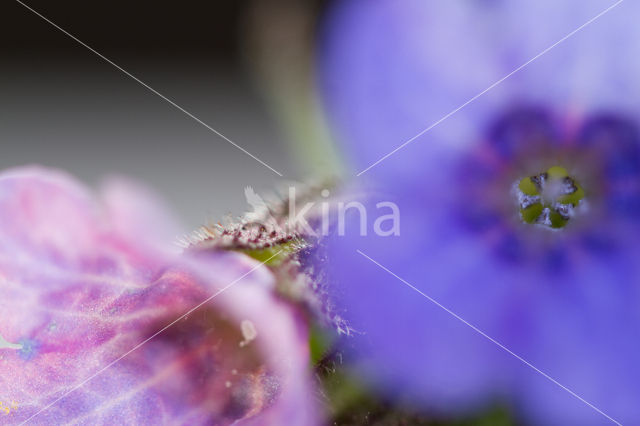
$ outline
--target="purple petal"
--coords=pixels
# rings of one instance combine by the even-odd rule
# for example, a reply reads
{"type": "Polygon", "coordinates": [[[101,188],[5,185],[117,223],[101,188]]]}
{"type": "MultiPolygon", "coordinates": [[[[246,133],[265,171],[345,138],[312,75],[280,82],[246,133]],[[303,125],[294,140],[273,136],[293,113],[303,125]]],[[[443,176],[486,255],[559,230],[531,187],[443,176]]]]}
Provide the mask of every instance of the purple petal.
{"type": "Polygon", "coordinates": [[[338,4],[329,18],[323,53],[322,80],[330,117],[359,172],[423,131],[428,131],[363,175],[374,180],[376,189],[395,194],[402,213],[403,235],[397,238],[335,238],[329,260],[337,283],[336,298],[344,304],[345,316],[365,333],[365,373],[394,396],[410,393],[423,406],[457,413],[488,397],[509,397],[533,424],[603,424],[607,418],[493,344],[493,353],[479,342],[484,338],[354,251],[359,249],[624,424],[639,423],[640,381],[633,365],[640,355],[638,340],[638,254],[639,163],[637,121],[640,96],[638,26],[633,23],[639,4],[623,2],[496,86],[491,86],[615,3],[611,1],[408,1],[404,2],[351,0],[338,4]],[[589,210],[570,227],[552,235],[525,227],[515,208],[508,188],[518,179],[559,164],[573,169],[588,194],[589,210]],[[536,105],[536,111],[521,105],[536,105]]]}
{"type": "Polygon", "coordinates": [[[352,0],[340,3],[330,15],[322,47],[322,83],[327,104],[338,136],[348,149],[355,167],[360,171],[455,110],[456,112],[398,153],[390,157],[371,171],[384,177],[415,177],[432,164],[428,156],[432,144],[440,144],[451,149],[466,147],[475,142],[483,129],[512,104],[544,102],[555,108],[577,113],[587,109],[638,110],[640,87],[635,76],[640,72],[640,47],[632,41],[639,37],[633,19],[639,6],[632,2],[624,2],[462,109],[458,108],[612,5],[614,1],[471,1],[465,2],[408,0],[403,2],[352,0]]]}
{"type": "MultiPolygon", "coordinates": [[[[289,420],[314,423],[314,413],[308,396],[306,331],[291,308],[276,300],[270,291],[274,278],[262,266],[242,255],[230,253],[212,253],[196,256],[171,256],[163,247],[153,250],[148,243],[139,244],[134,230],[141,225],[134,212],[126,212],[127,206],[115,205],[123,197],[110,197],[105,211],[85,190],[63,174],[36,169],[10,171],[0,176],[0,280],[3,289],[0,335],[22,349],[1,348],[0,402],[17,404],[2,420],[14,424],[32,418],[34,424],[112,424],[117,422],[141,424],[230,424],[237,420],[280,423],[289,420]],[[208,299],[203,305],[173,325],[174,320],[208,299]],[[173,324],[142,345],[137,346],[170,324],[173,324]]],[[[154,224],[158,213],[151,208],[142,210],[154,224]]]]}

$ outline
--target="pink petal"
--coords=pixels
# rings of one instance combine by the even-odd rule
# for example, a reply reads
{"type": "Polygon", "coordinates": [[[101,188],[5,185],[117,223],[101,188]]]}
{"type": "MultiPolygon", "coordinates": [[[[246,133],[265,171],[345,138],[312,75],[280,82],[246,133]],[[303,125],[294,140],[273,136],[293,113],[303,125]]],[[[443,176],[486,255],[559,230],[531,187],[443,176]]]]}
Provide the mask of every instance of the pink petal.
{"type": "MultiPolygon", "coordinates": [[[[176,256],[137,241],[137,235],[126,235],[136,229],[136,216],[110,199],[105,210],[84,189],[64,174],[36,169],[22,169],[0,174],[0,290],[0,334],[9,343],[23,345],[19,350],[0,344],[0,402],[5,406],[15,403],[8,414],[0,411],[1,422],[15,424],[30,419],[30,424],[229,424],[239,419],[262,424],[313,424],[315,419],[308,386],[306,331],[293,309],[276,300],[271,291],[273,277],[267,269],[244,256],[232,253],[210,253],[176,256]],[[132,349],[207,299],[205,304],[129,353],[132,349]]],[[[156,219],[153,208],[142,209],[152,222],[156,219]]]]}
{"type": "Polygon", "coordinates": [[[186,234],[186,230],[181,227],[177,219],[170,213],[164,201],[143,185],[130,179],[118,176],[109,178],[103,183],[101,191],[106,210],[118,234],[134,238],[139,242],[147,242],[155,245],[162,244],[166,245],[172,243],[178,237],[186,234]]]}

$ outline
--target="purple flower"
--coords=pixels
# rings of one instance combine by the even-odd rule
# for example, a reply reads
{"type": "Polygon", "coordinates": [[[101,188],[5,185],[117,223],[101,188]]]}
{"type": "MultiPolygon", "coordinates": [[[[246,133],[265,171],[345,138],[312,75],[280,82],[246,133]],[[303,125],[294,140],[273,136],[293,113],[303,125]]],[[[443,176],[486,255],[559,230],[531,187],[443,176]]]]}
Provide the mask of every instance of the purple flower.
{"type": "MultiPolygon", "coordinates": [[[[336,237],[329,244],[335,299],[343,304],[344,314],[363,335],[352,342],[356,361],[364,376],[389,394],[410,399],[424,409],[449,414],[475,409],[490,403],[509,403],[522,417],[535,424],[563,424],[640,423],[640,263],[640,134],[638,130],[640,105],[640,47],[635,19],[640,6],[626,1],[602,14],[613,2],[592,1],[534,2],[477,1],[351,1],[336,6],[326,27],[323,55],[323,85],[329,110],[339,137],[345,143],[356,172],[376,189],[376,199],[391,199],[401,207],[401,237],[356,236],[336,237]],[[370,166],[416,135],[421,135],[374,166],[370,166]]],[[[356,229],[360,218],[354,215],[351,228],[356,229]]]]}
{"type": "Polygon", "coordinates": [[[0,292],[0,423],[5,424],[157,424],[230,424],[242,419],[243,424],[315,423],[306,374],[308,360],[306,330],[292,308],[273,297],[273,277],[267,269],[246,256],[229,252],[214,252],[178,255],[169,249],[178,230],[150,194],[125,181],[113,181],[105,187],[102,198],[96,201],[86,189],[62,173],[35,168],[9,170],[0,175],[0,292]]]}

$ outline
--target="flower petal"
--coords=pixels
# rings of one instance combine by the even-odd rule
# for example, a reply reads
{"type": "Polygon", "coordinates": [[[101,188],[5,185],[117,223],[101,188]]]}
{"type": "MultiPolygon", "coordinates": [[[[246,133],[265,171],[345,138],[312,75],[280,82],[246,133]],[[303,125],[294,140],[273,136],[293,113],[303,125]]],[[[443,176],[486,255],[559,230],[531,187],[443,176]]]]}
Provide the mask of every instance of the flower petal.
{"type": "Polygon", "coordinates": [[[634,41],[639,35],[633,19],[640,5],[632,2],[624,2],[551,50],[547,49],[612,5],[613,1],[470,1],[464,2],[411,0],[403,2],[350,0],[336,6],[328,21],[322,47],[322,80],[327,106],[338,135],[349,149],[354,165],[361,171],[428,128],[425,134],[372,169],[370,173],[397,179],[420,176],[425,167],[432,166],[427,154],[435,143],[454,149],[475,143],[488,124],[514,104],[543,102],[547,105],[577,113],[589,108],[637,111],[640,97],[640,85],[635,77],[640,71],[640,48],[634,41]],[[496,83],[541,53],[546,53],[494,87],[496,83]],[[467,105],[468,101],[481,93],[480,97],[467,105]]]}
{"type": "Polygon", "coordinates": [[[115,232],[135,239],[139,242],[147,241],[151,244],[158,245],[168,245],[175,242],[176,237],[185,234],[185,230],[181,228],[177,219],[171,215],[165,203],[157,195],[140,183],[127,178],[118,176],[110,178],[103,183],[101,192],[105,207],[112,222],[116,228],[115,232]]]}
{"type": "Polygon", "coordinates": [[[0,348],[0,401],[15,401],[17,407],[3,418],[4,423],[19,423],[33,417],[34,424],[141,424],[229,424],[241,419],[279,423],[291,418],[305,422],[315,422],[306,375],[308,358],[305,332],[290,308],[275,300],[271,292],[273,277],[259,264],[240,254],[225,253],[173,256],[161,249],[155,250],[122,233],[133,222],[113,223],[126,215],[109,216],[99,210],[83,188],[58,173],[32,169],[13,171],[0,177],[0,207],[3,217],[0,252],[0,280],[3,293],[0,312],[0,334],[21,349],[0,348]]]}

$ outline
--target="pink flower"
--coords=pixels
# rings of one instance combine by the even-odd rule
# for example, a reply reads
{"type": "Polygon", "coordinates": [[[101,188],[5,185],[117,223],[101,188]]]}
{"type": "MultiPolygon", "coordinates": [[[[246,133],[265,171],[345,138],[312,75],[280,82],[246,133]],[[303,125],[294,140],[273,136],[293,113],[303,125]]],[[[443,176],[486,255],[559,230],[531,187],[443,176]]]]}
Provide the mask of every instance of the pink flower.
{"type": "Polygon", "coordinates": [[[171,218],[147,192],[121,180],[106,184],[101,200],[95,200],[86,188],[60,172],[36,168],[14,169],[0,174],[0,388],[0,424],[64,424],[230,424],[242,419],[243,424],[314,424],[316,420],[307,375],[308,362],[307,331],[293,308],[273,296],[273,277],[266,267],[243,255],[229,252],[178,253],[170,248],[172,239],[180,233],[171,218]]]}

